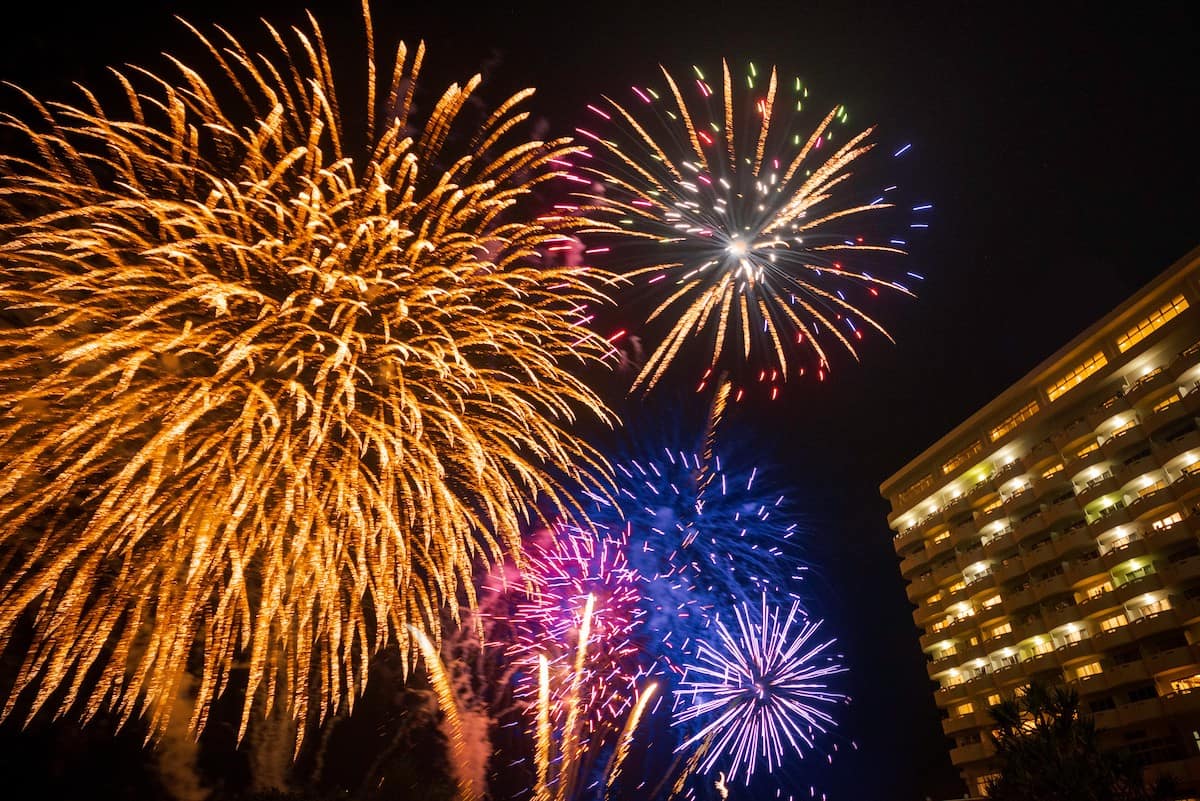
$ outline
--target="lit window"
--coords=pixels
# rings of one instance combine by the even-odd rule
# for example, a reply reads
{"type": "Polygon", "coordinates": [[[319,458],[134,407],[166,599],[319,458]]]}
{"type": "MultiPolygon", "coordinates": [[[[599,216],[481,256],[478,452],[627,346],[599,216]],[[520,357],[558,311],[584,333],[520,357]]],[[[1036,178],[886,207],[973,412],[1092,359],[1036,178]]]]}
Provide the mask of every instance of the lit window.
{"type": "Polygon", "coordinates": [[[1128,624],[1128,618],[1123,612],[1101,621],[1100,625],[1101,630],[1107,632],[1124,626],[1128,624]]]}
{"type": "Polygon", "coordinates": [[[1104,367],[1108,362],[1103,352],[1098,352],[1073,369],[1047,389],[1048,398],[1052,402],[1080,384],[1089,377],[1104,367]]]}
{"type": "Polygon", "coordinates": [[[982,601],[981,604],[982,608],[989,609],[1001,603],[1002,600],[1000,595],[996,594],[982,601]]]}
{"type": "Polygon", "coordinates": [[[1053,652],[1055,650],[1052,642],[1048,640],[1043,640],[1038,642],[1035,642],[1032,648],[1032,653],[1035,655],[1041,655],[1053,652]]]}
{"type": "Polygon", "coordinates": [[[1182,679],[1172,681],[1171,684],[1172,691],[1177,692],[1188,691],[1200,688],[1200,672],[1182,679]]]}
{"type": "Polygon", "coordinates": [[[1001,703],[1001,697],[999,693],[994,693],[987,696],[986,702],[988,706],[995,706],[1001,703]]]}
{"type": "Polygon", "coordinates": [[[1113,430],[1109,435],[1110,439],[1118,437],[1138,425],[1139,421],[1135,418],[1133,418],[1113,430]]]}
{"type": "Polygon", "coordinates": [[[1014,429],[1021,423],[1035,415],[1040,410],[1036,400],[1031,402],[1009,417],[989,432],[990,441],[994,442],[1002,438],[1014,429]]]}
{"type": "Polygon", "coordinates": [[[1162,411],[1181,401],[1181,397],[1178,392],[1176,392],[1154,406],[1152,410],[1153,413],[1157,413],[1162,411]]]}
{"type": "Polygon", "coordinates": [[[995,638],[1011,632],[1012,630],[1012,626],[1010,622],[1006,622],[992,628],[989,633],[991,638],[995,638]]]}
{"type": "Polygon", "coordinates": [[[1177,512],[1156,521],[1151,524],[1153,530],[1160,531],[1171,527],[1183,521],[1182,514],[1177,512]]]}
{"type": "Polygon", "coordinates": [[[986,506],[981,510],[981,514],[985,515],[999,508],[1003,505],[1004,501],[1003,499],[999,499],[994,501],[986,506]]]}
{"type": "Polygon", "coordinates": [[[1120,352],[1125,352],[1180,313],[1188,308],[1188,301],[1180,294],[1142,320],[1117,339],[1117,345],[1120,352]]]}
{"type": "Polygon", "coordinates": [[[1113,589],[1113,585],[1111,581],[1105,581],[1105,582],[1090,588],[1086,592],[1086,598],[1089,600],[1097,598],[1113,589]]]}
{"type": "Polygon", "coordinates": [[[968,646],[974,646],[979,645],[979,639],[977,635],[971,635],[968,639],[968,646]]]}
{"type": "Polygon", "coordinates": [[[952,715],[954,717],[959,717],[974,713],[974,708],[973,703],[969,702],[965,702],[954,707],[952,715]]]}
{"type": "Polygon", "coordinates": [[[1083,678],[1089,676],[1102,674],[1103,670],[1101,663],[1097,661],[1076,668],[1075,672],[1076,678],[1083,678]]]}
{"type": "Polygon", "coordinates": [[[1160,480],[1143,488],[1138,491],[1138,498],[1144,497],[1166,487],[1168,483],[1165,479],[1160,479],[1160,480]]]}
{"type": "Polygon", "coordinates": [[[939,632],[945,629],[954,622],[954,618],[948,617],[931,624],[930,629],[931,632],[939,632]]]}
{"type": "Polygon", "coordinates": [[[1145,605],[1137,609],[1138,617],[1147,617],[1171,609],[1172,606],[1169,598],[1165,597],[1154,602],[1145,605]]]}
{"type": "Polygon", "coordinates": [[[1064,463],[1060,462],[1042,473],[1042,478],[1047,479],[1063,471],[1064,469],[1064,463]]]}
{"type": "Polygon", "coordinates": [[[973,457],[982,452],[982,442],[976,441],[942,465],[942,474],[949,474],[960,467],[973,457]]]}
{"type": "Polygon", "coordinates": [[[952,594],[966,587],[965,579],[960,579],[960,580],[949,586],[946,590],[948,593],[952,594]]]}
{"type": "Polygon", "coordinates": [[[1099,449],[1099,443],[1094,442],[1077,452],[1076,459],[1081,458],[1099,449]]]}
{"type": "Polygon", "coordinates": [[[924,603],[927,605],[936,603],[941,601],[943,596],[941,590],[932,595],[927,598],[924,603]]]}
{"type": "Polygon", "coordinates": [[[947,531],[940,534],[933,539],[932,543],[937,544],[944,541],[950,537],[950,533],[951,532],[947,531]]]}

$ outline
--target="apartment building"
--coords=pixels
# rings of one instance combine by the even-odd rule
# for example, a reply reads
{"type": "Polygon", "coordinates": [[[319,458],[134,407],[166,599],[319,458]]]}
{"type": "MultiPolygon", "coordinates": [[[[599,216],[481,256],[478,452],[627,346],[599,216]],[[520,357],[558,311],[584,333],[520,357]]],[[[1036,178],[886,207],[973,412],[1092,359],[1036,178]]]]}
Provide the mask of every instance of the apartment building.
{"type": "Polygon", "coordinates": [[[927,664],[954,762],[971,792],[980,794],[994,766],[989,707],[1032,679],[1076,687],[1106,746],[1130,754],[1145,764],[1147,775],[1173,774],[1186,794],[1200,792],[1200,248],[1196,249],[910,462],[880,487],[892,507],[888,519],[927,664]]]}

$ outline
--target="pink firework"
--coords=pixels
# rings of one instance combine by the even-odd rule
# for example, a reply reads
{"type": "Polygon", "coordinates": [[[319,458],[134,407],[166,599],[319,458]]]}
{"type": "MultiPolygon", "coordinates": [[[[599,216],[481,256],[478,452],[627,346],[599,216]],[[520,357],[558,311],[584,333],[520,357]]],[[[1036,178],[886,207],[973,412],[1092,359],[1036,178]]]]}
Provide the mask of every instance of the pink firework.
{"type": "MultiPolygon", "coordinates": [[[[546,655],[551,674],[560,673],[563,680],[551,682],[554,687],[565,688],[572,684],[564,678],[572,672],[587,596],[593,597],[590,631],[579,703],[591,729],[621,717],[635,696],[636,681],[645,673],[639,666],[639,648],[633,636],[644,613],[640,608],[641,596],[637,575],[626,562],[626,543],[623,539],[603,538],[569,525],[556,524],[548,541],[529,547],[526,577],[530,588],[513,610],[514,644],[507,650],[519,667],[515,677],[517,695],[532,700],[538,692],[538,655],[546,655]]],[[[557,715],[563,706],[566,693],[558,692],[551,700],[557,715]]]]}

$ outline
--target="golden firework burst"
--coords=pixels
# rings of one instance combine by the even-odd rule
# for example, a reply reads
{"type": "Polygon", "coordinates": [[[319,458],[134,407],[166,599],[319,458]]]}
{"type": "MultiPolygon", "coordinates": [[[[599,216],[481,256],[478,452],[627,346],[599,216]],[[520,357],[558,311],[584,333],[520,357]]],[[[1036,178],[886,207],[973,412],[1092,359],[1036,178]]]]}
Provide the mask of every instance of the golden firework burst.
{"type": "Polygon", "coordinates": [[[603,276],[582,267],[556,266],[540,255],[588,223],[580,218],[523,216],[521,206],[533,188],[558,176],[570,141],[512,141],[528,89],[504,101],[474,130],[458,120],[480,77],[449,87],[418,124],[412,96],[425,51],[398,46],[388,72],[377,81],[375,49],[369,46],[363,146],[350,147],[321,29],[311,16],[309,27],[286,33],[266,25],[273,45],[256,53],[219,28],[213,37],[191,28],[215,60],[218,81],[175,59],[172,78],[137,68],[114,72],[125,97],[116,112],[86,89],[81,105],[46,103],[25,94],[34,114],[2,118],[30,147],[0,157],[0,464],[0,634],[6,644],[22,620],[32,623],[33,642],[5,707],[80,709],[85,720],[105,708],[161,732],[186,670],[200,673],[192,730],[204,728],[212,701],[245,673],[242,731],[255,704],[286,703],[297,722],[322,717],[362,692],[371,655],[390,641],[411,653],[410,623],[434,636],[443,600],[472,590],[472,566],[519,547],[519,531],[536,497],[569,512],[572,487],[604,484],[604,462],[569,428],[579,412],[611,420],[602,402],[572,371],[602,358],[608,345],[582,325],[588,306],[600,302],[603,276]]]}

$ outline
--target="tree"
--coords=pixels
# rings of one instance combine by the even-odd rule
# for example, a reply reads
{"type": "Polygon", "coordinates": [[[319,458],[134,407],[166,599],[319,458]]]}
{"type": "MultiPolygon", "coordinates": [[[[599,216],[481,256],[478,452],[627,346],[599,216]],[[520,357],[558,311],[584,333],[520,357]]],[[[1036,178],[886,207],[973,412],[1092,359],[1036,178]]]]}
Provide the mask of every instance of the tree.
{"type": "Polygon", "coordinates": [[[1126,756],[1102,751],[1099,746],[1094,720],[1081,712],[1078,694],[1074,689],[1059,687],[1051,688],[1032,682],[1022,695],[1009,698],[992,708],[991,713],[997,725],[991,734],[1000,764],[999,776],[988,784],[988,796],[995,801],[1154,801],[1164,801],[1173,797],[1173,784],[1168,780],[1160,780],[1151,788],[1143,782],[1141,766],[1126,756]]]}

